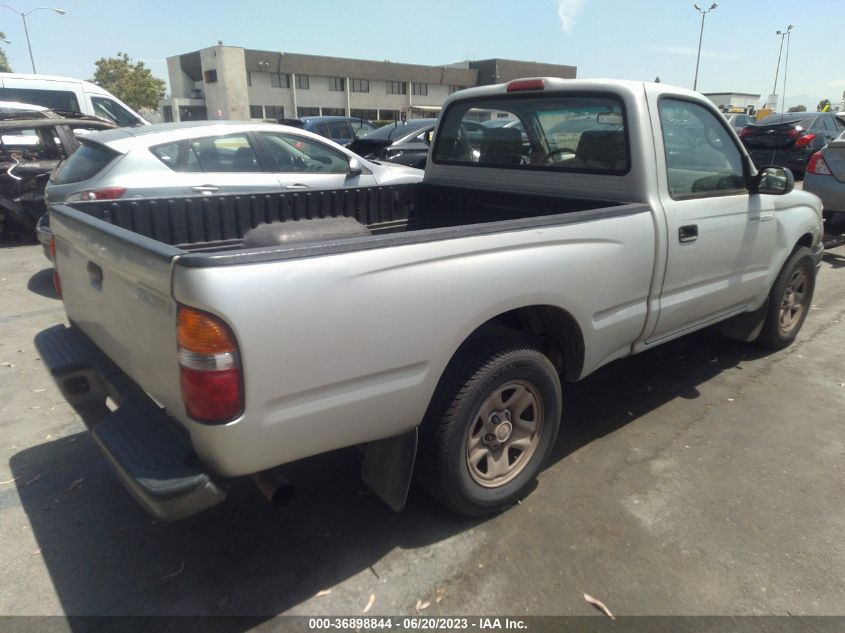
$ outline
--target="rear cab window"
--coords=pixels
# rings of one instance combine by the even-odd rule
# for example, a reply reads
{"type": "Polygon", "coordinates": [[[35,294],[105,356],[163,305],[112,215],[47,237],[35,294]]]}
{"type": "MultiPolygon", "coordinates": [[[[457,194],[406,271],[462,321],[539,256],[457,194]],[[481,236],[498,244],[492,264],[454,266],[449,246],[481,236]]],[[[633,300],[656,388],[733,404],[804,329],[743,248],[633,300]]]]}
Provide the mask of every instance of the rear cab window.
{"type": "Polygon", "coordinates": [[[92,178],[106,167],[119,154],[105,146],[95,143],[83,141],[81,146],[71,156],[51,177],[51,181],[57,184],[64,184],[80,182],[92,178]]]}
{"type": "Polygon", "coordinates": [[[513,94],[456,102],[443,114],[435,141],[433,160],[437,163],[515,169],[618,174],[626,173],[630,168],[626,114],[621,99],[612,95],[531,95],[513,94]],[[483,122],[505,119],[520,122],[509,127],[482,125],[483,122]]]}

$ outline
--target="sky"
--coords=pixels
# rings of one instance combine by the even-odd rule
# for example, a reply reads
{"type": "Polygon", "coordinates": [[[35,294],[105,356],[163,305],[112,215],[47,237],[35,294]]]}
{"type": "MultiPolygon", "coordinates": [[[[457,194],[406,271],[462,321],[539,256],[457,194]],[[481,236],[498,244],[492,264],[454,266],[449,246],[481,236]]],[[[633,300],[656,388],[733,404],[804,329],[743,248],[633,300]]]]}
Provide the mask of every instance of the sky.
{"type": "MultiPolygon", "coordinates": [[[[226,45],[265,50],[433,65],[497,57],[577,66],[578,78],[604,77],[651,81],[659,76],[662,82],[692,88],[702,17],[688,0],[428,0],[424,2],[381,2],[374,0],[227,0],[142,0],[9,0],[4,3],[23,13],[53,1],[66,15],[39,9],[26,18],[38,73],[87,78],[93,76],[96,60],[123,52],[145,63],[157,77],[167,80],[166,57],[215,45],[219,39],[226,45]]],[[[845,90],[845,70],[836,62],[843,21],[840,0],[816,0],[812,3],[793,0],[725,0],[705,17],[698,83],[700,92],[741,92],[768,95],[773,89],[781,39],[775,32],[794,24],[790,39],[785,95],[787,107],[802,104],[812,110],[823,97],[840,104],[845,90]]],[[[15,72],[31,72],[21,17],[0,5],[0,29],[11,43],[1,43],[15,72]]],[[[786,46],[778,75],[777,93],[783,94],[786,46]]]]}

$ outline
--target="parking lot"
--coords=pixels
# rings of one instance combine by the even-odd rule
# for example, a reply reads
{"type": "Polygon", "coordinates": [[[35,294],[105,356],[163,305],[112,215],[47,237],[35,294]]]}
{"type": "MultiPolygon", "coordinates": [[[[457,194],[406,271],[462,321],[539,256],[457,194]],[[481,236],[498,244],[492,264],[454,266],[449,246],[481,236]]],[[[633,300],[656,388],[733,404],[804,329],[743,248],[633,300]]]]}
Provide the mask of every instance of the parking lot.
{"type": "Polygon", "coordinates": [[[475,521],[455,518],[415,490],[404,514],[394,514],[359,482],[360,452],[352,449],[310,459],[289,468],[298,494],[287,508],[270,508],[249,480],[231,481],[228,501],[183,523],[163,524],[147,516],[122,488],[41,365],[32,340],[37,332],[64,320],[61,304],[52,292],[49,267],[37,245],[0,244],[0,418],[3,458],[0,462],[0,548],[5,578],[0,587],[0,615],[114,614],[361,614],[370,602],[369,614],[594,614],[583,593],[600,598],[615,614],[845,614],[845,415],[845,373],[841,359],[845,343],[845,245],[825,254],[813,308],[795,346],[769,354],[704,331],[633,358],[613,363],[581,383],[565,387],[563,434],[537,489],[522,503],[496,518],[475,521]]]}

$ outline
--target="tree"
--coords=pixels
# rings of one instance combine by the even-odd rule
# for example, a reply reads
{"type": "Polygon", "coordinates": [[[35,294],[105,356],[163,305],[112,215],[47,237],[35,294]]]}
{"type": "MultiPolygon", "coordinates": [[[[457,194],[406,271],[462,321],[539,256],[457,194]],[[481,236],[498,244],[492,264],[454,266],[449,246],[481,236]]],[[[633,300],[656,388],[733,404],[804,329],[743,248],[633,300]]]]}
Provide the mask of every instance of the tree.
{"type": "Polygon", "coordinates": [[[820,101],[817,107],[817,111],[821,112],[825,111],[829,111],[830,109],[831,104],[829,99],[822,99],[824,100],[820,101]]]}
{"type": "MultiPolygon", "coordinates": [[[[0,72],[13,72],[13,71],[9,63],[4,50],[0,47],[0,72]]],[[[5,41],[5,36],[3,32],[0,32],[0,41],[5,41]]]]}
{"type": "Polygon", "coordinates": [[[116,57],[99,59],[95,64],[96,68],[92,82],[102,87],[112,93],[131,107],[137,110],[144,108],[151,109],[157,109],[160,100],[164,95],[166,86],[164,81],[153,76],[151,72],[142,61],[133,64],[128,54],[119,52],[116,57]]]}
{"type": "Polygon", "coordinates": [[[806,112],[807,110],[806,106],[802,105],[798,105],[796,106],[790,107],[788,110],[789,113],[796,112],[806,112]]]}

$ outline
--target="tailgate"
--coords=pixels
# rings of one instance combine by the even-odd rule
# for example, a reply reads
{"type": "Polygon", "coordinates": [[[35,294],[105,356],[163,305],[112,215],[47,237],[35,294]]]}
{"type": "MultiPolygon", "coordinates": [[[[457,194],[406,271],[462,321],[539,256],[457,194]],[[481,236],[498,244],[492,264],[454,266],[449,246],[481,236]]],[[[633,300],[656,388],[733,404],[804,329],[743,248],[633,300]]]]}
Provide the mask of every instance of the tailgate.
{"type": "Polygon", "coordinates": [[[56,269],[59,274],[63,301],[68,318],[78,327],[121,369],[162,405],[169,409],[181,406],[175,323],[176,306],[171,294],[171,263],[180,250],[97,219],[65,205],[54,205],[51,210],[51,226],[56,237],[56,269]]]}

